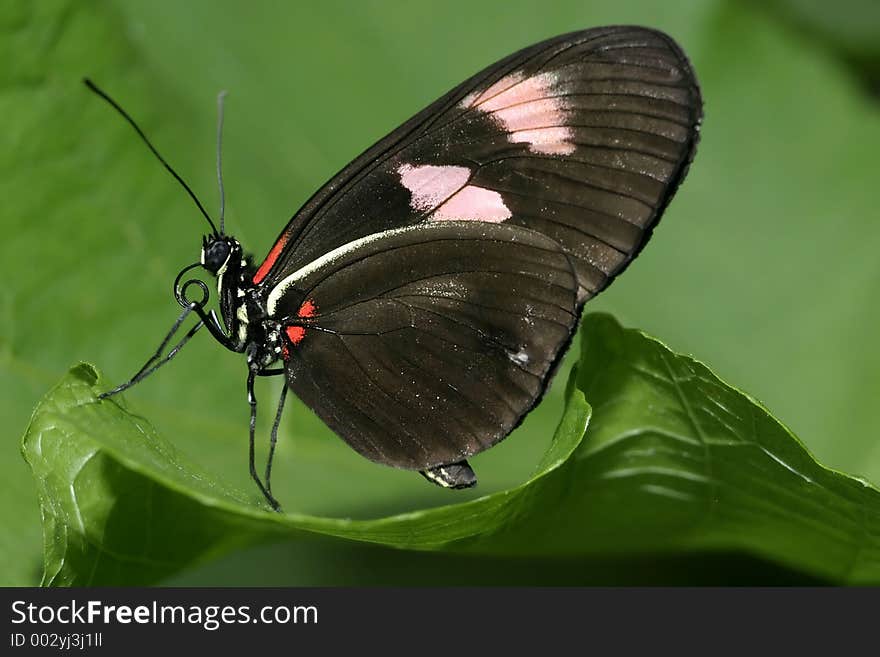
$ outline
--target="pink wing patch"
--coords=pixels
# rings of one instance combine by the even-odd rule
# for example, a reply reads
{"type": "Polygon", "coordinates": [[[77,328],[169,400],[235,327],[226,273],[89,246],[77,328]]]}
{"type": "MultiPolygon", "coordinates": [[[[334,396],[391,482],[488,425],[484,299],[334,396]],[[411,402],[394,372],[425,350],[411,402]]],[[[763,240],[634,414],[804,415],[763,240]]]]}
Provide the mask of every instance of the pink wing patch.
{"type": "Polygon", "coordinates": [[[476,220],[496,223],[504,221],[512,216],[510,210],[506,207],[500,194],[495,191],[476,186],[468,185],[452,196],[431,215],[430,220],[476,220]]]}
{"type": "Polygon", "coordinates": [[[401,182],[411,193],[411,205],[413,209],[423,211],[430,211],[448,199],[466,185],[471,173],[468,168],[456,166],[439,166],[402,164],[397,171],[401,178],[401,182]]]}
{"type": "Polygon", "coordinates": [[[434,220],[470,220],[490,222],[500,222],[513,216],[498,192],[473,185],[467,185],[471,175],[470,168],[455,166],[440,166],[403,164],[397,169],[402,185],[411,192],[411,208],[421,212],[433,212],[427,219],[434,220]]]}
{"type": "Polygon", "coordinates": [[[567,118],[567,108],[565,98],[559,95],[557,76],[550,72],[526,78],[522,73],[513,73],[503,78],[478,95],[471,94],[462,101],[462,106],[490,113],[505,131],[511,143],[527,143],[531,151],[536,153],[568,155],[574,152],[573,131],[565,125],[567,118]]]}

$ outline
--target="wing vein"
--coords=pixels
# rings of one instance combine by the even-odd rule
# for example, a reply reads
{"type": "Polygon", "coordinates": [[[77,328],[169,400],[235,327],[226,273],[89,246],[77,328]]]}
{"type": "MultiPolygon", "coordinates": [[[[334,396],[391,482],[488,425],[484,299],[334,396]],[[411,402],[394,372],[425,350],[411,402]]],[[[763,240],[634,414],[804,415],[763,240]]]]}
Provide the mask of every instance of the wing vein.
{"type": "MultiPolygon", "coordinates": [[[[367,371],[363,366],[358,357],[344,339],[344,334],[335,334],[336,335],[363,375],[373,386],[387,398],[393,402],[406,407],[410,410],[415,410],[401,399],[391,394],[382,387],[378,383],[367,371]]],[[[398,426],[403,433],[410,437],[423,453],[428,456],[429,452],[416,435],[407,430],[404,425],[398,422],[398,426]]],[[[393,435],[402,448],[406,451],[406,447],[397,435],[393,435]]],[[[371,415],[369,412],[365,414],[371,415]]]]}

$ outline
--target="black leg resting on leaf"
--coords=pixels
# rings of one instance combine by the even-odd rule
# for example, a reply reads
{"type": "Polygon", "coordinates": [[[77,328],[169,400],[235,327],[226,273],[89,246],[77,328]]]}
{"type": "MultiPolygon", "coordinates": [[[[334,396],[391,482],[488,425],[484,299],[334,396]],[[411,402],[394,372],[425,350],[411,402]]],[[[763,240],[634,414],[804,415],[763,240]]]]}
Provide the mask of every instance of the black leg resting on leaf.
{"type": "Polygon", "coordinates": [[[286,398],[287,388],[286,381],[283,386],[278,405],[274,422],[271,430],[269,454],[268,455],[265,474],[265,482],[267,491],[271,494],[271,471],[274,455],[277,439],[277,434],[281,419],[286,398]]]}
{"type": "Polygon", "coordinates": [[[254,390],[255,371],[251,369],[248,374],[247,383],[247,394],[250,407],[249,442],[249,466],[251,476],[273,510],[280,512],[280,505],[266,488],[256,472],[255,461],[255,433],[257,406],[257,402],[254,390]]]}
{"type": "Polygon", "coordinates": [[[98,395],[98,399],[105,399],[130,388],[144,379],[175,357],[183,347],[203,325],[202,320],[195,324],[175,346],[162,358],[163,352],[186,318],[195,308],[196,304],[192,303],[185,308],[161,343],[156,351],[133,377],[126,382],[117,386],[111,390],[105,392],[98,395]]]}

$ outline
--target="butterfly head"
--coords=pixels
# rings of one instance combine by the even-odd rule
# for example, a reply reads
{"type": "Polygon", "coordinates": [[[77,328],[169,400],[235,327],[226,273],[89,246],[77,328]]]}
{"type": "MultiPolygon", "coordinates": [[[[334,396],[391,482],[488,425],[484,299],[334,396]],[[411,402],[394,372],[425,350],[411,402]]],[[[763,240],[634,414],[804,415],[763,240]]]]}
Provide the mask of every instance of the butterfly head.
{"type": "Polygon", "coordinates": [[[240,256],[241,247],[237,240],[224,234],[216,235],[212,234],[207,236],[203,237],[200,261],[201,265],[213,275],[218,276],[222,274],[226,269],[231,258],[237,254],[240,256]]]}

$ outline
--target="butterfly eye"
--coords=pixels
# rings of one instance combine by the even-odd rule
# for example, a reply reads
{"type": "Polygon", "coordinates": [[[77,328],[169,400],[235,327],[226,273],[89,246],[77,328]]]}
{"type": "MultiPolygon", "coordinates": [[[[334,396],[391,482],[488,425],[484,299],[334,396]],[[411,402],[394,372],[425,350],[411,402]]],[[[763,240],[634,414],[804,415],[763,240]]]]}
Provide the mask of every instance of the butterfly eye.
{"type": "Polygon", "coordinates": [[[230,246],[225,240],[216,240],[203,247],[203,266],[215,276],[226,262],[230,253],[230,246]]]}

